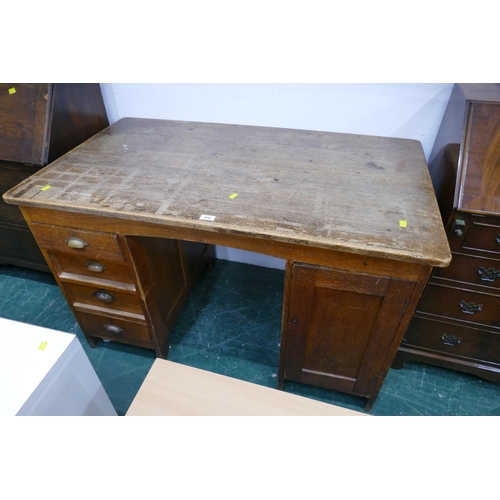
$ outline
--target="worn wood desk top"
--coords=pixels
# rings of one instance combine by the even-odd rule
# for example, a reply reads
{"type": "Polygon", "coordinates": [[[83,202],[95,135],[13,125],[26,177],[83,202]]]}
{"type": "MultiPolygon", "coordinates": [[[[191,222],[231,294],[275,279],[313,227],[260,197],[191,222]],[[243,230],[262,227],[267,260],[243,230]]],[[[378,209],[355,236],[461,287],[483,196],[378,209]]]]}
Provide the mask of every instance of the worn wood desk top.
{"type": "Polygon", "coordinates": [[[130,118],[123,118],[3,195],[6,202],[20,205],[54,209],[233,234],[387,258],[433,266],[447,266],[451,257],[421,144],[413,140],[274,128],[130,118]],[[200,220],[203,215],[213,216],[215,220],[200,220]]]}

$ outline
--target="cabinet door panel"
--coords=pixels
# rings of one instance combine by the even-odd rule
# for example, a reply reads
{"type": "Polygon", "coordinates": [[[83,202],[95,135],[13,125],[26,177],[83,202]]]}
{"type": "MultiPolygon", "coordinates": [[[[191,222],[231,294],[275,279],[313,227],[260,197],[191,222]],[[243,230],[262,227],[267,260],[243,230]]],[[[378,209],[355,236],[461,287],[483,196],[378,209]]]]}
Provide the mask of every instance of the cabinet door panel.
{"type": "Polygon", "coordinates": [[[302,369],[308,371],[319,373],[328,373],[333,369],[343,376],[355,379],[359,370],[367,346],[381,305],[382,297],[365,293],[358,293],[320,287],[315,287],[314,296],[309,325],[305,355],[302,369]]]}
{"type": "Polygon", "coordinates": [[[379,276],[365,275],[295,264],[293,271],[289,312],[288,316],[285,367],[285,378],[368,397],[381,371],[403,314],[406,302],[415,287],[413,282],[393,279],[379,276]]]}

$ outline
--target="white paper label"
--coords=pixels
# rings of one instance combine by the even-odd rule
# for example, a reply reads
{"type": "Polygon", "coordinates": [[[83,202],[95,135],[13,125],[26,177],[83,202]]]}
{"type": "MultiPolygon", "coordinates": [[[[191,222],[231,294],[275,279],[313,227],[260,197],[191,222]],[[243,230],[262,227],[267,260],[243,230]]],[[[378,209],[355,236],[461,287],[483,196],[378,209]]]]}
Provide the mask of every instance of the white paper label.
{"type": "Polygon", "coordinates": [[[214,221],[216,217],[211,215],[201,215],[200,220],[213,221],[214,221]]]}

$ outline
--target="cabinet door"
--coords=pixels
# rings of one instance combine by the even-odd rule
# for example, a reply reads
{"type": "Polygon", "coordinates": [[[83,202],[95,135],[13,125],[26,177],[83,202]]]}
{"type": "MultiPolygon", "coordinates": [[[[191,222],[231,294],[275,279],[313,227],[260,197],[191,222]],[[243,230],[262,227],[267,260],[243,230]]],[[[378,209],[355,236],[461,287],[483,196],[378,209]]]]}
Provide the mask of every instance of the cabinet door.
{"type": "Polygon", "coordinates": [[[290,292],[289,309],[284,330],[286,346],[283,378],[370,398],[377,380],[384,377],[392,360],[388,360],[389,352],[395,354],[394,339],[415,282],[380,276],[366,275],[296,264],[293,268],[291,282],[287,288],[290,292]]]}
{"type": "Polygon", "coordinates": [[[47,162],[48,146],[49,122],[52,88],[51,84],[0,84],[0,160],[11,161],[39,165],[43,165],[47,162]]]}

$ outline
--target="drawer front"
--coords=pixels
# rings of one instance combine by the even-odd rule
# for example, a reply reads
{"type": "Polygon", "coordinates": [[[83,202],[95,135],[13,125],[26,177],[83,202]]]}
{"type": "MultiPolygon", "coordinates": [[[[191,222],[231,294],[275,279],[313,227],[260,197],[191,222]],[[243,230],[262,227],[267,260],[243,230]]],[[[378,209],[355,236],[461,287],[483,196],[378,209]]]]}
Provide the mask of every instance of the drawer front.
{"type": "Polygon", "coordinates": [[[463,282],[500,289],[500,261],[496,260],[483,258],[460,254],[453,254],[451,264],[445,268],[435,268],[431,276],[434,277],[463,282]]]}
{"type": "Polygon", "coordinates": [[[470,328],[463,326],[458,326],[425,318],[414,317],[411,322],[405,334],[402,346],[411,346],[420,347],[452,356],[466,358],[500,364],[500,335],[470,328]]]}
{"type": "Polygon", "coordinates": [[[121,342],[147,348],[154,348],[146,323],[121,319],[103,315],[94,314],[90,314],[83,312],[77,312],[77,318],[86,336],[94,337],[121,342]]]}
{"type": "Polygon", "coordinates": [[[494,226],[474,223],[463,244],[464,248],[473,250],[477,250],[495,253],[500,255],[500,226],[494,226]]]}
{"type": "Polygon", "coordinates": [[[453,252],[461,252],[465,250],[476,252],[483,252],[493,254],[492,257],[500,256],[500,227],[498,218],[474,216],[466,214],[455,213],[450,222],[448,229],[448,236],[450,247],[453,252]]]}
{"type": "Polygon", "coordinates": [[[139,300],[136,294],[132,293],[126,293],[117,290],[67,283],[66,282],[63,286],[75,309],[82,310],[92,311],[105,313],[105,311],[111,311],[118,314],[137,319],[144,319],[142,308],[139,300]]]}
{"type": "Polygon", "coordinates": [[[118,238],[117,234],[76,229],[68,227],[55,226],[39,223],[32,223],[30,227],[40,247],[45,250],[56,252],[62,252],[67,254],[91,259],[117,261],[124,261],[124,256],[118,238]]]}
{"type": "Polygon", "coordinates": [[[425,313],[475,324],[489,326],[500,329],[500,297],[488,294],[469,291],[429,283],[426,288],[417,307],[418,313],[425,313]]]}
{"type": "Polygon", "coordinates": [[[74,278],[76,276],[84,276],[94,280],[105,280],[134,285],[134,279],[133,272],[127,264],[116,262],[77,257],[65,254],[56,254],[50,253],[50,257],[59,276],[62,280],[74,278]]]}

